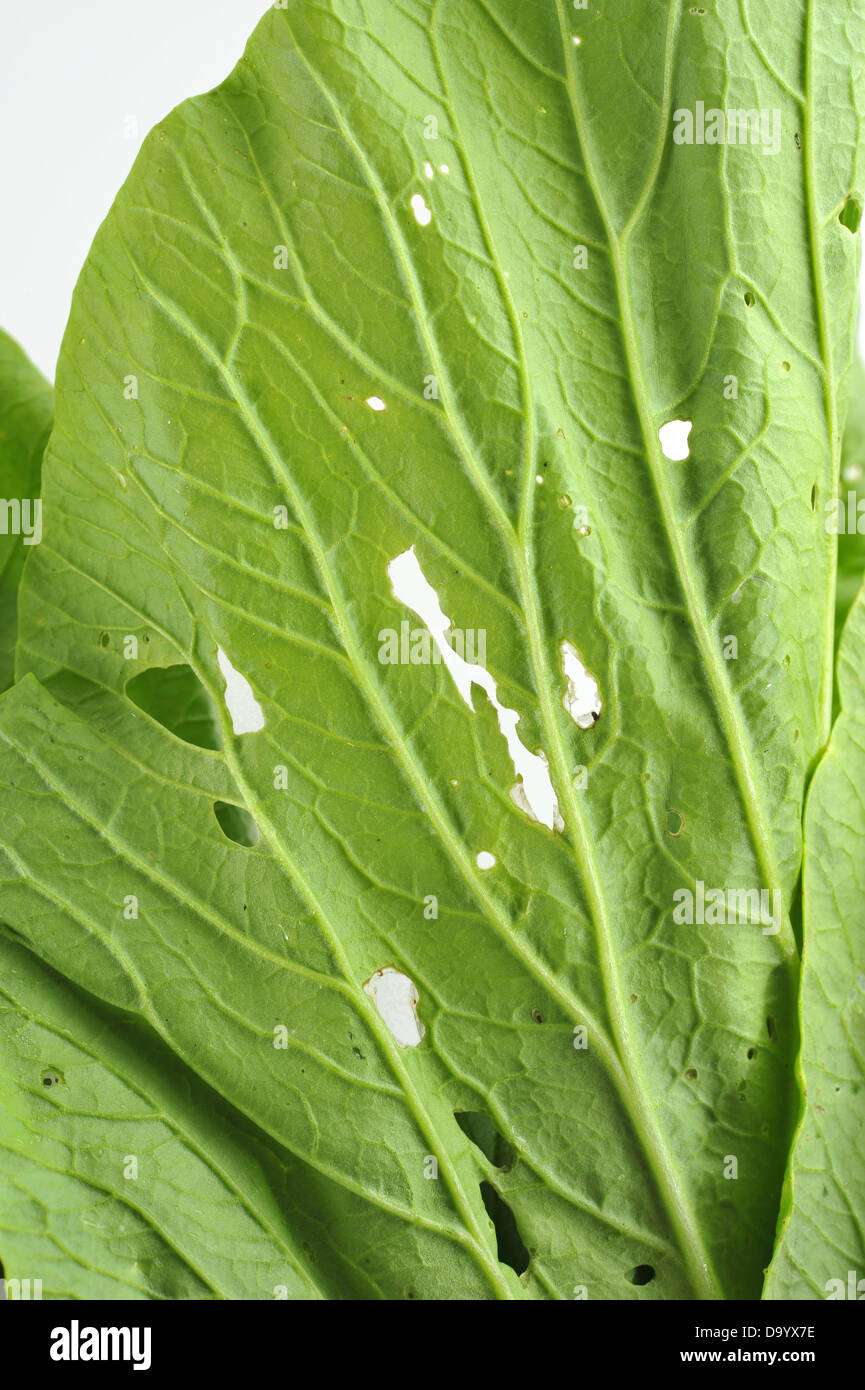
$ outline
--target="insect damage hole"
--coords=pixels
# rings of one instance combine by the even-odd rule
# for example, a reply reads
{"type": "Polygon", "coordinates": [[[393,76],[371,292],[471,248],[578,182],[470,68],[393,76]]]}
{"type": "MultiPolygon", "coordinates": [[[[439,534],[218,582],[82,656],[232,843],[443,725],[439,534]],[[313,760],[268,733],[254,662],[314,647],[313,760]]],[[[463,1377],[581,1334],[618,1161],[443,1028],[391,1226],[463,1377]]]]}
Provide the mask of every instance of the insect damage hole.
{"type": "Polygon", "coordinates": [[[380,1016],[399,1047],[415,1047],[422,1041],[426,1030],[417,1013],[419,995],[413,980],[393,967],[388,966],[376,971],[363,986],[363,990],[373,1002],[380,1016]]]}
{"type": "Polygon", "coordinates": [[[235,735],[260,731],[265,723],[263,711],[253,692],[250,684],[246,677],[237,671],[222,648],[217,647],[217,658],[220,670],[226,683],[224,697],[235,735]]]}
{"type": "Polygon", "coordinates": [[[222,801],[216,801],[213,806],[215,817],[224,835],[233,842],[245,848],[251,848],[258,843],[260,836],[259,828],[251,815],[242,807],[222,801]]]}
{"type": "Polygon", "coordinates": [[[563,704],[566,711],[580,729],[590,729],[599,719],[603,708],[598,682],[585,665],[578,651],[568,640],[561,642],[560,650],[563,673],[567,682],[567,687],[563,697],[563,704]]]}
{"type": "Polygon", "coordinates": [[[647,1285],[655,1278],[655,1268],[647,1264],[643,1264],[635,1267],[626,1273],[625,1277],[629,1283],[638,1287],[647,1285]]]}
{"type": "Polygon", "coordinates": [[[411,209],[418,224],[425,227],[432,221],[432,213],[427,205],[423,195],[418,193],[412,196],[410,203],[411,209]]]}
{"type": "Polygon", "coordinates": [[[846,199],[839,216],[840,223],[849,231],[855,234],[859,229],[862,217],[862,201],[851,193],[846,199]]]}
{"type": "Polygon", "coordinates": [[[125,685],[124,694],[139,708],[175,736],[194,746],[218,751],[222,747],[215,710],[210,695],[191,667],[185,664],[175,664],[167,667],[151,667],[132,677],[125,685]]]}
{"type": "Polygon", "coordinates": [[[485,871],[495,867],[497,861],[495,855],[488,851],[480,851],[476,857],[476,861],[478,868],[485,871]]]}
{"type": "Polygon", "coordinates": [[[498,1260],[513,1269],[518,1276],[523,1274],[528,1267],[530,1260],[529,1252],[521,1238],[513,1211],[489,1181],[483,1180],[480,1185],[481,1197],[496,1234],[498,1260]]]}
{"type": "Polygon", "coordinates": [[[495,1167],[505,1171],[509,1170],[514,1164],[516,1156],[512,1145],[501,1135],[488,1115],[481,1111],[455,1111],[454,1116],[461,1130],[495,1167]]]}
{"type": "Polygon", "coordinates": [[[658,436],[664,456],[671,461],[684,461],[690,456],[690,449],[688,438],[694,423],[690,420],[674,419],[660,426],[658,436]]]}
{"type": "MultiPolygon", "coordinates": [[[[524,745],[517,732],[520,714],[499,702],[497,683],[483,665],[468,662],[450,643],[451,620],[442,610],[438,595],[423,573],[412,546],[389,561],[387,571],[395,597],[419,616],[425,624],[465,704],[473,711],[472,689],[476,684],[484,691],[495,712],[500,732],[504,737],[521,792],[521,809],[528,809],[530,817],[551,830],[564,830],[546,756],[541,752],[533,753],[524,745]]],[[[482,865],[478,857],[479,867],[492,867],[489,863],[482,865]]]]}

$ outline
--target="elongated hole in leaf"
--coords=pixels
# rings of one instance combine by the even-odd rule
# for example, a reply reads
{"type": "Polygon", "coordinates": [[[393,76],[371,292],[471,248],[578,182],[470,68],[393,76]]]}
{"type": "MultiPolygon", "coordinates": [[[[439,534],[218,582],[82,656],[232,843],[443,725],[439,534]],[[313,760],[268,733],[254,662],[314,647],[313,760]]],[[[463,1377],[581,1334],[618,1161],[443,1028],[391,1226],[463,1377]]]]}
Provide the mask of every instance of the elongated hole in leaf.
{"type": "Polygon", "coordinates": [[[245,808],[217,800],[214,804],[214,812],[221,829],[228,839],[241,846],[251,848],[259,841],[260,834],[257,824],[245,808]]]}
{"type": "Polygon", "coordinates": [[[490,1162],[500,1169],[506,1170],[513,1166],[516,1156],[513,1147],[499,1132],[486,1112],[478,1111],[456,1111],[454,1116],[463,1133],[476,1145],[490,1162]]]}
{"type": "Polygon", "coordinates": [[[564,639],[560,647],[562,670],[567,682],[565,693],[562,698],[563,706],[576,725],[581,729],[589,729],[599,720],[603,708],[598,681],[586,666],[576,646],[564,639]]]}
{"type": "Polygon", "coordinates": [[[177,737],[197,747],[218,751],[222,747],[214,707],[208,692],[188,665],[178,664],[167,667],[153,667],[132,677],[125,686],[125,694],[139,708],[177,737]]]}
{"type": "Polygon", "coordinates": [[[519,1233],[514,1215],[511,1209],[491,1184],[485,1180],[480,1185],[481,1196],[496,1233],[498,1259],[512,1268],[518,1276],[523,1274],[528,1267],[530,1260],[530,1255],[519,1233]]]}
{"type": "Polygon", "coordinates": [[[247,678],[234,667],[224,650],[220,646],[217,650],[217,658],[220,670],[226,683],[224,697],[235,735],[259,731],[265,726],[264,714],[247,678]]]}
{"type": "Polygon", "coordinates": [[[655,1269],[651,1265],[643,1264],[637,1266],[629,1271],[625,1276],[628,1282],[636,1286],[644,1286],[651,1282],[655,1276],[655,1269]]]}
{"type": "Polygon", "coordinates": [[[451,619],[443,612],[437,593],[423,573],[412,546],[392,559],[386,567],[395,597],[417,614],[424,622],[464,702],[473,711],[472,686],[480,686],[495,711],[499,728],[505,740],[514,770],[518,777],[532,818],[552,830],[564,830],[546,756],[541,751],[533,753],[523,744],[517,732],[520,717],[519,712],[499,702],[497,682],[482,664],[467,661],[450,643],[451,619]]]}

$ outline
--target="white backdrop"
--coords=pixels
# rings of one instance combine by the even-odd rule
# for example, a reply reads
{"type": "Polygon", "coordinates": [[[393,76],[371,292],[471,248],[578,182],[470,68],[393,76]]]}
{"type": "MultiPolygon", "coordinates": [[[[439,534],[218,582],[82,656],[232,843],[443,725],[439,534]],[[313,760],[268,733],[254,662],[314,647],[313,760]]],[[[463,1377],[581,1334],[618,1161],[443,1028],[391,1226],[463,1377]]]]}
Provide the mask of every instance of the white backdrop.
{"type": "Polygon", "coordinates": [[[268,6],[263,0],[0,0],[0,326],[15,336],[51,380],[74,286],[94,235],[127,174],[147,131],[183,99],[218,85],[238,61],[252,29],[268,6]]]}
{"type": "MultiPolygon", "coordinates": [[[[246,39],[266,7],[266,0],[147,0],[140,4],[111,0],[0,0],[0,325],[20,341],[40,368],[52,379],[74,284],[94,235],[127,174],[145,133],[182,99],[218,84],[240,58],[246,39]]],[[[860,347],[865,348],[865,322],[860,327],[860,347]]]]}

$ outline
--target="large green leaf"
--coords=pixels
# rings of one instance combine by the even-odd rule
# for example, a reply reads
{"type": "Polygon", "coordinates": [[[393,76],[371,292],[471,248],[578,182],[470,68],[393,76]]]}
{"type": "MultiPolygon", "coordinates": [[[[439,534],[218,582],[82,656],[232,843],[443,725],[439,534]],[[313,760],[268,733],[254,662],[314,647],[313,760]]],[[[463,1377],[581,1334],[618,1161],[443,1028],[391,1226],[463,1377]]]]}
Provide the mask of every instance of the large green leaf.
{"type": "Polygon", "coordinates": [[[17,622],[17,593],[22,568],[29,548],[38,541],[41,519],[34,506],[40,496],[40,477],[42,457],[51,426],[53,410],[53,394],[50,386],[14,340],[0,330],[0,529],[0,691],[6,688],[12,681],[17,622]]]}
{"type": "Polygon", "coordinates": [[[860,592],[845,628],[839,655],[839,682],[842,711],[809,791],[805,821],[804,912],[805,940],[802,974],[802,1065],[804,1112],[795,1145],[776,1252],[767,1280],[768,1298],[863,1298],[865,1289],[865,921],[862,844],[865,833],[865,743],[865,596],[860,592]]]}
{"type": "Polygon", "coordinates": [[[151,135],[95,243],[77,289],[58,372],[57,423],[46,465],[46,535],[24,576],[18,686],[0,700],[3,914],[39,958],[106,1006],[135,1013],[192,1075],[299,1160],[300,1189],[324,1176],[351,1206],[339,1247],[385,1297],[757,1297],[769,1258],[796,1102],[798,952],[788,917],[799,876],[804,778],[830,733],[835,550],[820,504],[836,489],[859,248],[845,201],[861,184],[863,13],[824,5],[693,7],[644,1],[582,12],[563,3],[292,0],[264,18],[236,72],[214,93],[184,105],[151,135]],[[483,633],[489,676],[439,663],[385,664],[385,632],[423,624],[392,586],[388,565],[410,549],[454,626],[483,633]],[[147,669],[189,666],[219,717],[221,750],[181,741],[182,726],[124,689],[147,669]],[[779,147],[675,143],[676,112],[704,103],[779,112],[779,147]],[[779,894],[778,924],[678,922],[674,895],[698,887],[779,894]],[[415,982],[425,1037],[400,1047],[363,986],[388,966],[415,982]],[[558,803],[532,819],[496,715],[504,710],[558,803]],[[251,683],[264,728],[235,735],[224,705],[218,648],[251,683]],[[601,719],[570,717],[563,659],[573,648],[600,684],[601,719]],[[252,849],[227,836],[215,802],[252,815],[262,836],[252,849]],[[657,431],[675,417],[694,421],[686,462],[666,458],[657,431]]]}

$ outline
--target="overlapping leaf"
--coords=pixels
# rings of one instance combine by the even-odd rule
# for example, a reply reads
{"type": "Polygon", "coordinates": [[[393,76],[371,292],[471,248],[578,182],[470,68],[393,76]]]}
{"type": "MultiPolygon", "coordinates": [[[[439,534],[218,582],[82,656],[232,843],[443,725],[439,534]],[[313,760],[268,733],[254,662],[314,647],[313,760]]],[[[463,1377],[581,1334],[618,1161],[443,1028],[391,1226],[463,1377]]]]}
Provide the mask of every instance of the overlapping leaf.
{"type": "Polygon", "coordinates": [[[862,844],[865,833],[865,699],[862,680],[865,667],[865,602],[860,594],[847,621],[839,655],[839,682],[842,711],[809,792],[805,824],[804,929],[802,1004],[804,1113],[793,1154],[778,1247],[767,1280],[766,1296],[777,1299],[806,1298],[860,1299],[865,1293],[865,1040],[865,923],[862,844]]]}
{"type": "Polygon", "coordinates": [[[0,691],[12,682],[17,624],[17,595],[20,576],[28,547],[38,542],[41,519],[34,506],[40,496],[40,478],[42,457],[50,430],[53,411],[53,394],[49,385],[13,339],[0,330],[0,490],[3,512],[0,540],[0,691]]]}

